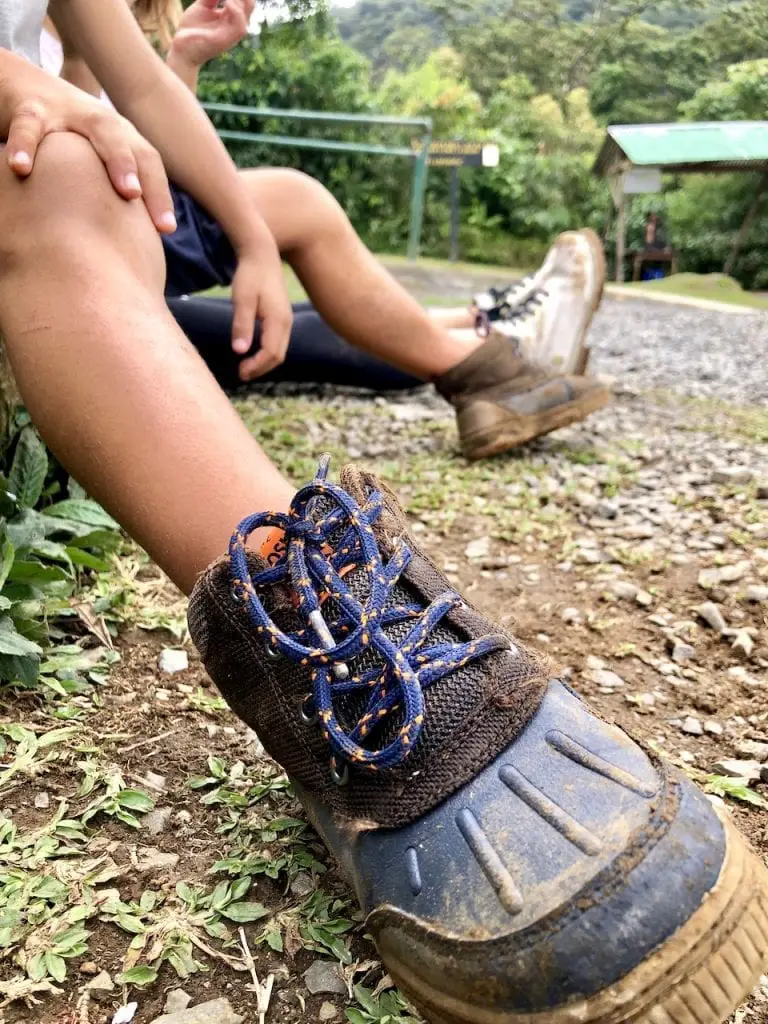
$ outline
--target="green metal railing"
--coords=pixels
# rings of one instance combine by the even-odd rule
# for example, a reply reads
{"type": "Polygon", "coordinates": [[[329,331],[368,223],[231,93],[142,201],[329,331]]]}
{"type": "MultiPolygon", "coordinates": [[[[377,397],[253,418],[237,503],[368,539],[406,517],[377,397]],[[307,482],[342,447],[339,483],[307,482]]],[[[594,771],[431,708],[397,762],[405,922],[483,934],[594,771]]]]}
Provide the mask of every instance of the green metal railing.
{"type": "Polygon", "coordinates": [[[225,140],[321,150],[407,158],[413,162],[414,168],[411,203],[408,256],[412,260],[417,259],[420,251],[423,226],[425,199],[433,125],[431,118],[405,118],[380,115],[364,115],[240,106],[223,103],[204,103],[204,109],[210,113],[230,114],[253,118],[382,126],[396,128],[410,127],[420,129],[420,138],[417,145],[405,146],[392,146],[321,139],[302,136],[288,136],[216,127],[220,137],[225,140]]]}

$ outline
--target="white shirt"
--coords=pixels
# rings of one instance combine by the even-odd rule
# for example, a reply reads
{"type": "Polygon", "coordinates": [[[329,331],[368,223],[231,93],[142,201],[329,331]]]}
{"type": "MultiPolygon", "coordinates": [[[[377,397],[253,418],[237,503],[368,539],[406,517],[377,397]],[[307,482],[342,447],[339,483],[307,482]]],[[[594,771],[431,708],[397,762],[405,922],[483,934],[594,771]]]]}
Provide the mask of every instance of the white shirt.
{"type": "Polygon", "coordinates": [[[48,4],[47,0],[0,0],[0,47],[14,52],[35,64],[40,64],[40,35],[48,4]]]}
{"type": "MultiPolygon", "coordinates": [[[[59,40],[43,27],[40,37],[40,45],[41,67],[56,77],[60,76],[64,60],[63,48],[59,40]]],[[[112,106],[106,94],[102,91],[101,98],[102,102],[112,106]]],[[[0,0],[1,5],[4,0],[0,0]]]]}

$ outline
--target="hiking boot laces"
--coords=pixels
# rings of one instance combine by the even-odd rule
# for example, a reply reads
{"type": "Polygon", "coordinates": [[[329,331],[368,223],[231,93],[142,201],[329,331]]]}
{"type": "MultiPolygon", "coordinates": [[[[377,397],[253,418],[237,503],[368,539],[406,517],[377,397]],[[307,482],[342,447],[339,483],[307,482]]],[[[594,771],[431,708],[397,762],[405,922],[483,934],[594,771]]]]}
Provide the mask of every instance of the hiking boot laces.
{"type": "Polygon", "coordinates": [[[511,342],[516,340],[514,331],[524,322],[536,316],[538,310],[550,295],[546,290],[540,288],[531,293],[524,301],[513,308],[502,308],[499,320],[492,321],[487,312],[477,311],[475,322],[475,330],[479,337],[486,338],[495,330],[508,335],[511,342]]]}
{"type": "Polygon", "coordinates": [[[489,314],[496,310],[503,311],[505,307],[512,308],[518,303],[518,297],[529,288],[534,279],[534,274],[529,274],[514,282],[506,288],[497,289],[491,288],[474,296],[473,303],[478,312],[483,312],[489,314]]]}
{"type": "Polygon", "coordinates": [[[233,595],[246,606],[252,624],[271,657],[284,657],[310,669],[313,691],[308,696],[301,715],[307,723],[316,719],[332,751],[331,773],[344,782],[348,763],[375,771],[392,768],[405,761],[418,742],[424,726],[425,711],[424,691],[437,681],[494,652],[511,649],[508,637],[491,635],[467,642],[429,642],[431,633],[451,611],[465,603],[457,593],[449,591],[427,605],[395,603],[392,593],[414,554],[402,536],[385,565],[373,529],[385,505],[381,492],[372,490],[362,508],[345,490],[327,481],[329,457],[325,457],[314,481],[296,493],[289,513],[261,513],[245,519],[234,534],[229,550],[233,595]],[[289,586],[306,627],[294,632],[283,633],[267,612],[257,592],[280,584],[289,586]],[[284,546],[272,566],[252,575],[246,553],[246,540],[255,531],[268,526],[284,532],[284,546]],[[362,695],[368,698],[355,724],[346,729],[337,715],[338,706],[362,695]],[[401,723],[393,739],[374,747],[364,745],[375,729],[395,714],[401,723]],[[356,598],[343,578],[352,571],[364,573],[367,593],[365,604],[356,598]],[[352,674],[348,664],[369,650],[376,651],[376,665],[352,674]],[[408,622],[413,624],[401,641],[394,642],[384,628],[408,622]],[[331,604],[335,616],[329,621],[322,612],[324,605],[331,604]]]}

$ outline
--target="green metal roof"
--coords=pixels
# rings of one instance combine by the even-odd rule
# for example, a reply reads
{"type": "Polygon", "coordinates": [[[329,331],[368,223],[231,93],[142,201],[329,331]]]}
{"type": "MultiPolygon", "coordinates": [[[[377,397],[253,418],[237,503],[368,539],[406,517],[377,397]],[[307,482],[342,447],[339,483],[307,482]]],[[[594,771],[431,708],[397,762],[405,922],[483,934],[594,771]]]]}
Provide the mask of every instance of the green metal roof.
{"type": "Polygon", "coordinates": [[[736,122],[682,123],[617,126],[609,126],[607,137],[595,164],[595,172],[602,175],[610,175],[630,165],[660,167],[671,172],[714,172],[734,170],[768,170],[768,121],[742,121],[736,122]]]}

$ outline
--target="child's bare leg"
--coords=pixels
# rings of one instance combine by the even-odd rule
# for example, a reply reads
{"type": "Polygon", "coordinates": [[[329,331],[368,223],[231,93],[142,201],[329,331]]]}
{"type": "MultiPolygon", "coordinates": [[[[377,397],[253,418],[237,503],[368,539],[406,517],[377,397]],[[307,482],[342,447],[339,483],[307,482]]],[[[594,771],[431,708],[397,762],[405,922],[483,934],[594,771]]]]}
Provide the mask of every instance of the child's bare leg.
{"type": "Polygon", "coordinates": [[[293,491],[254,441],[206,368],[169,316],[162,295],[164,264],[160,243],[142,204],[125,202],[114,193],[100,160],[87,142],[76,135],[58,134],[45,139],[32,177],[20,183],[0,160],[0,324],[22,397],[50,447],[92,495],[102,502],[185,591],[190,590],[198,573],[225,549],[230,532],[240,518],[256,510],[287,507],[293,491]]]}
{"type": "MultiPolygon", "coordinates": [[[[256,206],[271,230],[285,259],[294,268],[319,313],[337,333],[358,347],[411,374],[426,380],[438,377],[462,362],[471,351],[466,339],[453,337],[445,327],[428,316],[424,310],[375,259],[358,237],[341,207],[326,189],[315,180],[298,172],[282,169],[263,169],[243,172],[256,206]]],[[[464,315],[456,326],[472,326],[464,315]]],[[[481,341],[474,336],[469,344],[477,348],[481,341]]]]}
{"type": "Polygon", "coordinates": [[[451,309],[445,308],[427,309],[426,311],[432,321],[438,326],[451,331],[466,329],[474,330],[476,317],[469,307],[456,307],[451,309]]]}

